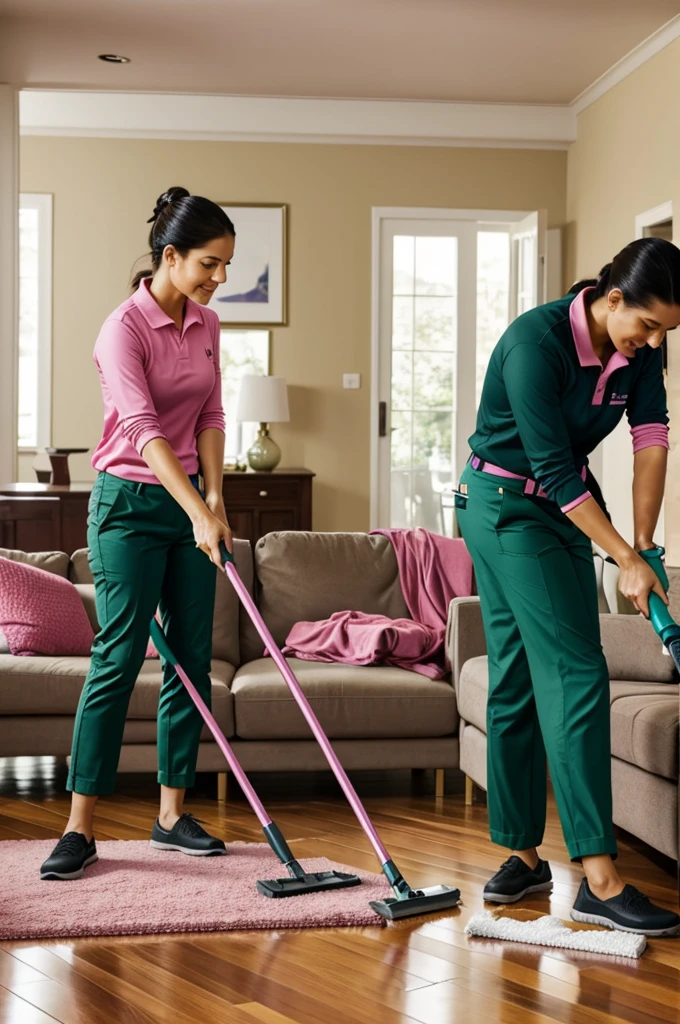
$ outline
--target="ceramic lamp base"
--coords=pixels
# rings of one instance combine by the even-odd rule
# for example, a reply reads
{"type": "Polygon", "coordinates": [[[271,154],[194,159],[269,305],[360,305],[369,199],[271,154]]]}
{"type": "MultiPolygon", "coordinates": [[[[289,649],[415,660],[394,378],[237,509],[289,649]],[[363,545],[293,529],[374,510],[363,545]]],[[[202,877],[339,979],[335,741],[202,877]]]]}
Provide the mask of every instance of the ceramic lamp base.
{"type": "Polygon", "coordinates": [[[247,451],[248,462],[252,470],[265,471],[272,471],[279,463],[281,456],[281,450],[269,435],[268,425],[261,422],[255,442],[247,451]]]}

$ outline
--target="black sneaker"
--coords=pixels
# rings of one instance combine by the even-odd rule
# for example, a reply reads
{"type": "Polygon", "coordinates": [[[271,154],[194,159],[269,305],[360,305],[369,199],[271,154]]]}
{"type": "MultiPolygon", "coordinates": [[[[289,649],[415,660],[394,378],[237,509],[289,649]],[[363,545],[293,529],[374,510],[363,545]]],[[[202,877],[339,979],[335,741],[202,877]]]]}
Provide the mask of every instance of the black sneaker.
{"type": "Polygon", "coordinates": [[[94,837],[90,841],[81,833],[72,831],[67,833],[60,839],[52,853],[42,865],[40,871],[40,879],[45,880],[71,880],[80,878],[84,873],[84,868],[98,860],[94,837]]]}
{"type": "Polygon", "coordinates": [[[223,855],[227,853],[224,842],[220,839],[209,835],[201,826],[198,819],[194,818],[191,814],[183,813],[170,831],[162,829],[157,818],[154,824],[150,844],[153,849],[161,850],[178,851],[189,855],[198,856],[223,855]]]}
{"type": "Polygon", "coordinates": [[[530,869],[519,856],[513,855],[503,864],[498,872],[486,883],[483,893],[484,901],[500,903],[512,903],[531,893],[552,890],[552,876],[548,861],[539,860],[535,869],[530,869]]]}
{"type": "Polygon", "coordinates": [[[593,894],[584,877],[571,913],[571,918],[575,921],[588,924],[599,925],[613,929],[637,933],[652,937],[675,936],[680,933],[680,916],[676,913],[654,905],[645,895],[632,885],[627,884],[619,895],[602,901],[593,894]]]}

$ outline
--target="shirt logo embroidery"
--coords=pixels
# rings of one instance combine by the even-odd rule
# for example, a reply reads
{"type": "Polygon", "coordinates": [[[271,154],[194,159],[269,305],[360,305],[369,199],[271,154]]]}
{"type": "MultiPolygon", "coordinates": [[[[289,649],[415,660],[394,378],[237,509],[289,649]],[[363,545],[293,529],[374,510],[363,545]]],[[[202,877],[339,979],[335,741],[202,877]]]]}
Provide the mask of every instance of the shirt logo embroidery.
{"type": "Polygon", "coordinates": [[[610,401],[610,405],[625,405],[628,398],[628,394],[619,394],[613,391],[610,401]]]}

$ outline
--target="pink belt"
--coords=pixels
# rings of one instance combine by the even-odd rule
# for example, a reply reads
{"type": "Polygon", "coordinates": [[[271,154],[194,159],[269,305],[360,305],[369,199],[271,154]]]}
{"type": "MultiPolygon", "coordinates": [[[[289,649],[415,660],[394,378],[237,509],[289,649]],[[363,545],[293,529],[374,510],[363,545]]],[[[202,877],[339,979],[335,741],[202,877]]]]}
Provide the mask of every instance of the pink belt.
{"type": "MultiPolygon", "coordinates": [[[[524,494],[529,495],[533,495],[543,498],[547,498],[548,496],[542,487],[535,481],[526,477],[513,473],[492,464],[484,461],[477,456],[473,454],[469,461],[473,469],[478,471],[508,479],[513,479],[525,482],[524,494]]],[[[581,477],[585,482],[587,470],[585,465],[581,472],[581,477]]]]}

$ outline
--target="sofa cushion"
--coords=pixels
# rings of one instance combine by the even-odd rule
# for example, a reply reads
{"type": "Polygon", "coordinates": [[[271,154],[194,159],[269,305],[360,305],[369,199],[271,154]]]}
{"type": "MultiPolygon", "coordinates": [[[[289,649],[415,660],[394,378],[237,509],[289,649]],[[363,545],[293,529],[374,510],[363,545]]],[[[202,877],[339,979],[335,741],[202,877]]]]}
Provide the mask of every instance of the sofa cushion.
{"type": "Polygon", "coordinates": [[[0,624],[12,655],[89,655],[94,637],[91,625],[76,589],[67,579],[33,565],[0,558],[0,624]]]}
{"type": "Polygon", "coordinates": [[[70,561],[68,555],[62,552],[45,552],[29,553],[17,550],[0,548],[0,557],[36,567],[59,576],[68,577],[70,561]]]}
{"type": "Polygon", "coordinates": [[[619,680],[624,679],[642,680],[660,683],[673,682],[675,678],[673,658],[664,653],[664,647],[650,623],[640,614],[633,616],[626,614],[606,614],[600,616],[601,638],[610,678],[619,680]]]}
{"type": "MultiPolygon", "coordinates": [[[[213,657],[237,666],[240,662],[239,629],[239,600],[230,582],[223,573],[218,573],[217,580],[213,624],[213,657]]],[[[253,584],[252,550],[249,541],[241,539],[234,539],[235,567],[252,596],[253,584]]],[[[93,585],[93,579],[89,564],[88,549],[80,549],[72,555],[69,575],[72,582],[80,586],[93,585]]]]}
{"type": "MultiPolygon", "coordinates": [[[[662,684],[646,681],[622,681],[612,680],[610,684],[611,718],[611,743],[612,755],[652,773],[678,780],[678,745],[680,713],[680,687],[676,684],[662,684]]],[[[488,689],[488,666],[486,657],[478,657],[465,663],[461,673],[458,700],[460,717],[487,735],[486,712],[488,689]]]]}
{"type": "MultiPolygon", "coordinates": [[[[312,707],[329,737],[355,739],[453,736],[456,732],[458,720],[454,690],[449,680],[431,680],[407,670],[377,666],[364,667],[314,663],[293,658],[287,659],[312,707]]],[[[311,731],[273,661],[267,658],[243,664],[234,677],[231,689],[234,698],[237,736],[242,739],[308,739],[311,731]]]]}
{"type": "MultiPolygon", "coordinates": [[[[17,658],[10,655],[0,655],[0,715],[75,715],[79,699],[91,659],[83,657],[33,657],[17,658]]],[[[128,713],[128,719],[155,719],[157,715],[158,701],[162,679],[162,670],[158,661],[147,660],[143,664],[131,697],[128,713]]],[[[211,666],[213,714],[226,735],[233,735],[234,724],[230,686],[235,670],[230,664],[214,659],[211,666]]]]}
{"type": "Polygon", "coordinates": [[[618,758],[654,774],[677,781],[678,775],[678,737],[680,718],[680,694],[678,685],[662,685],[646,682],[619,682],[613,681],[610,686],[612,698],[611,712],[612,754],[618,758]]]}
{"type": "MultiPolygon", "coordinates": [[[[268,534],[259,540],[255,549],[255,572],[259,582],[259,604],[260,610],[277,644],[282,647],[292,626],[299,621],[317,621],[329,618],[335,612],[349,610],[384,615],[391,618],[410,618],[401,589],[396,558],[391,542],[386,536],[361,533],[321,533],[291,531],[268,534]]],[[[260,657],[264,648],[258,638],[253,645],[251,657],[260,657]]]]}

